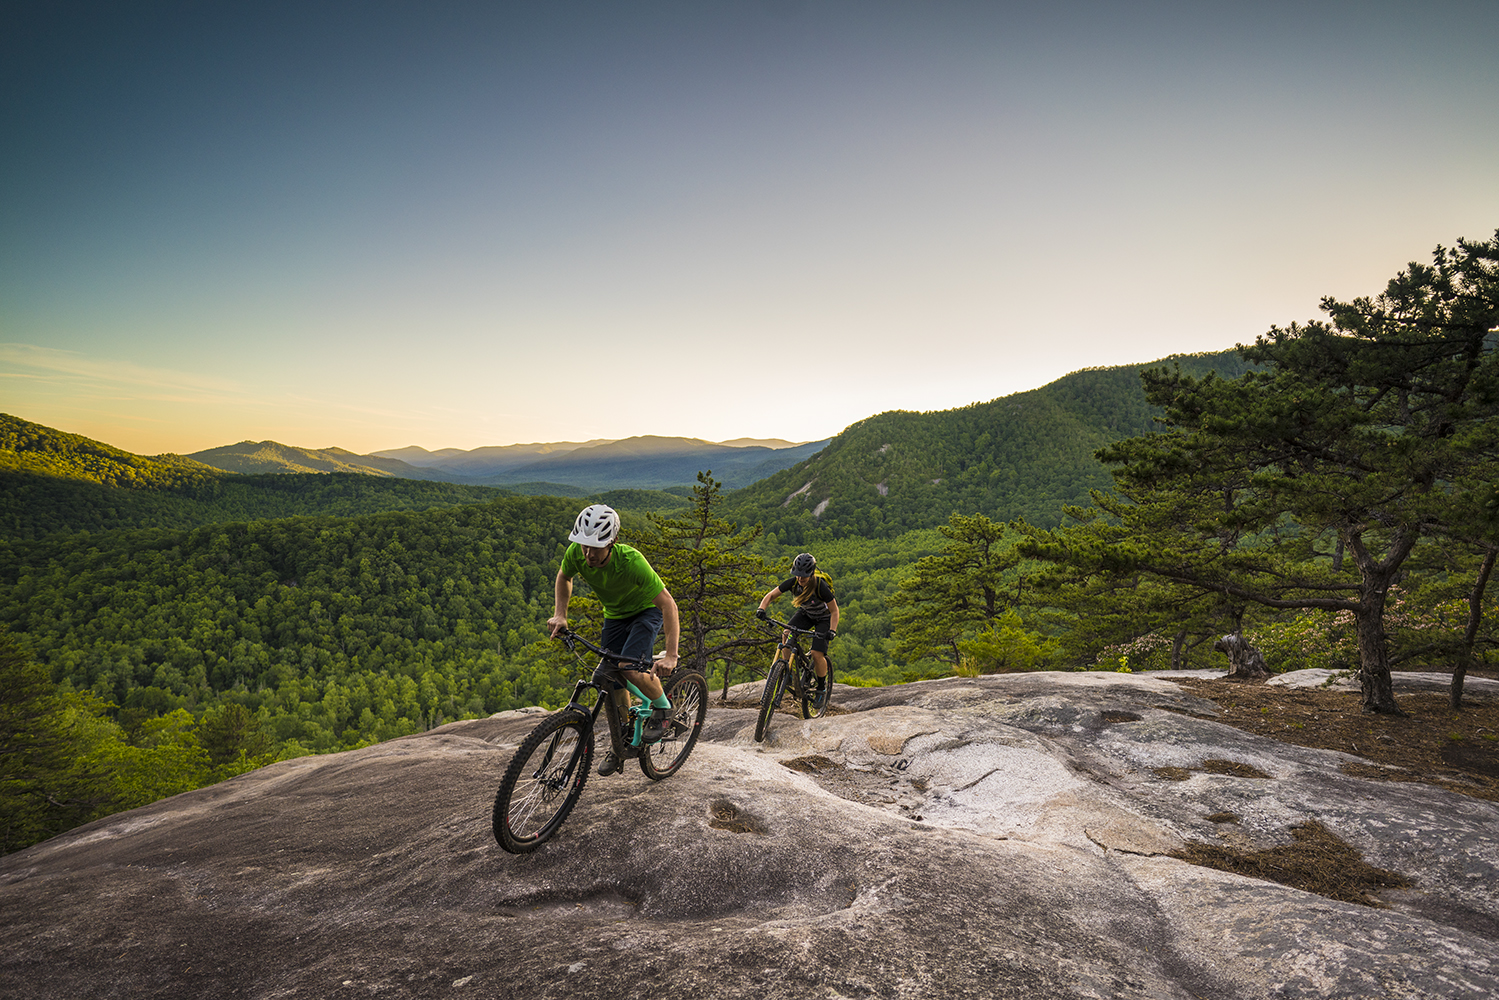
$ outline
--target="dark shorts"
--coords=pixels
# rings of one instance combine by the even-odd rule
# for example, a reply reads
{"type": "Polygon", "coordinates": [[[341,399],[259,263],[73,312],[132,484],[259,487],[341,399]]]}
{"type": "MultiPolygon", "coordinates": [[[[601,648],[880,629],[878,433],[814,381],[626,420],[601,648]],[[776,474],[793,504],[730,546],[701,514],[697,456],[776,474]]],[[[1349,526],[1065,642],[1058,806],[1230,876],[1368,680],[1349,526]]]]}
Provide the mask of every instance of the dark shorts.
{"type": "Polygon", "coordinates": [[[656,638],[663,622],[661,609],[653,606],[629,618],[605,620],[599,644],[604,648],[645,664],[634,669],[649,670],[656,638]]]}
{"type": "MultiPolygon", "coordinates": [[[[804,611],[798,610],[787,622],[795,628],[828,630],[831,618],[816,618],[804,611]]],[[[820,636],[814,635],[811,640],[811,649],[826,656],[828,652],[828,640],[820,636]]]]}

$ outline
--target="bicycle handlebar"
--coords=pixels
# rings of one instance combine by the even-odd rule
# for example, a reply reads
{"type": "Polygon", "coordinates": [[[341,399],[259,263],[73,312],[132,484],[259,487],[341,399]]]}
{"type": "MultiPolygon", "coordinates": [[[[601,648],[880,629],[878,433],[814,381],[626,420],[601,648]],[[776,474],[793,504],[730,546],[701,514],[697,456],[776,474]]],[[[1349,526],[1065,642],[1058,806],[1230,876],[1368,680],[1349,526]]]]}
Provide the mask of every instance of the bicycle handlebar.
{"type": "Polygon", "coordinates": [[[580,632],[569,627],[565,627],[552,637],[563,642],[571,652],[576,644],[582,644],[585,648],[602,657],[613,662],[615,666],[648,672],[654,664],[650,663],[643,664],[637,659],[612,652],[592,642],[580,632]]]}
{"type": "MultiPolygon", "coordinates": [[[[788,623],[767,615],[764,619],[758,619],[778,627],[798,634],[807,635],[818,635],[821,630],[817,629],[810,629],[793,626],[788,623]]],[[[829,629],[828,632],[836,637],[836,630],[829,629]]]]}

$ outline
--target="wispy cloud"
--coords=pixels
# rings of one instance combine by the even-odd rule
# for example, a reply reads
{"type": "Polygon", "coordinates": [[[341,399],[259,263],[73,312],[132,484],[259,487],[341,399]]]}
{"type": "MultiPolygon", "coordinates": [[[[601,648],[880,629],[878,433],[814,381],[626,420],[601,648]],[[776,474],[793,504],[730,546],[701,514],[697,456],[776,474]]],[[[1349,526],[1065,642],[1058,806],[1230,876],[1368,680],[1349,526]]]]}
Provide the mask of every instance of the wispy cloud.
{"type": "Polygon", "coordinates": [[[122,360],[92,358],[76,352],[19,343],[0,343],[0,378],[48,384],[100,397],[178,402],[190,402],[244,395],[243,387],[231,379],[169,369],[148,367],[122,360]]]}

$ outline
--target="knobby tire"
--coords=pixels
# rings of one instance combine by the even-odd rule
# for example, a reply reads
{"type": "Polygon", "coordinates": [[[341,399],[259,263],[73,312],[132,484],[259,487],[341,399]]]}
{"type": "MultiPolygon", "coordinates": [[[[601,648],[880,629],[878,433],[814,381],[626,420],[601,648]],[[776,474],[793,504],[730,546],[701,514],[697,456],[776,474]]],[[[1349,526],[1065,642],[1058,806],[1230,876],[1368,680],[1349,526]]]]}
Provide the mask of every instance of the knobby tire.
{"type": "Polygon", "coordinates": [[[546,718],[522,740],[504,775],[495,798],[492,821],[493,833],[499,845],[508,852],[520,854],[534,851],[555,834],[578,800],[590,773],[594,747],[592,718],[585,712],[565,709],[546,718]]]}
{"type": "Polygon", "coordinates": [[[787,661],[777,659],[767,675],[766,683],[762,693],[761,703],[754,736],[756,742],[762,742],[768,732],[773,715],[781,700],[789,677],[787,661]]]}
{"type": "Polygon", "coordinates": [[[830,660],[829,669],[825,682],[827,686],[827,697],[819,707],[817,703],[816,675],[815,669],[809,661],[799,666],[803,670],[800,696],[800,702],[802,717],[807,720],[823,717],[831,700],[832,669],[830,660]]]}
{"type": "Polygon", "coordinates": [[[707,709],[708,693],[705,675],[695,672],[674,675],[665,685],[665,693],[673,708],[662,739],[646,747],[639,758],[641,771],[652,780],[660,780],[674,774],[690,754],[700,735],[707,709]]]}

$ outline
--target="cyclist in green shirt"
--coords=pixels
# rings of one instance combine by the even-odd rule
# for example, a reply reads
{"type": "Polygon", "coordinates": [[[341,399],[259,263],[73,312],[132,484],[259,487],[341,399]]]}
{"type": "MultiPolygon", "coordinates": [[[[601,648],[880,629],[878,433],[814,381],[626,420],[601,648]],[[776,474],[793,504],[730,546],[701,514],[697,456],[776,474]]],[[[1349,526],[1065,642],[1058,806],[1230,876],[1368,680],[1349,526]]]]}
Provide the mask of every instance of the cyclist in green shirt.
{"type": "MultiPolygon", "coordinates": [[[[660,738],[670,707],[659,676],[669,676],[678,663],[679,619],[677,604],[645,557],[632,547],[618,542],[620,520],[615,510],[599,503],[585,508],[577,518],[555,582],[555,613],[547,622],[554,637],[566,628],[573,576],[580,576],[589,584],[603,608],[605,620],[599,645],[646,666],[641,670],[620,670],[623,678],[634,693],[654,709],[650,718],[635,730],[632,747],[660,738]],[[651,666],[655,639],[665,626],[665,654],[651,666]]],[[[610,750],[599,767],[600,775],[617,772],[621,763],[610,750]]]]}

